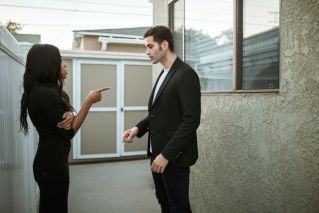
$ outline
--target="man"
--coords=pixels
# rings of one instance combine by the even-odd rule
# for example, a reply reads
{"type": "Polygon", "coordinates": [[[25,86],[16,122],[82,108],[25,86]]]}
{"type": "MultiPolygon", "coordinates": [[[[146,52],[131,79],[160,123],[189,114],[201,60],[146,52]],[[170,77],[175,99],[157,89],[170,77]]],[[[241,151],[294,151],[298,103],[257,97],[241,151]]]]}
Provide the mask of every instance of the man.
{"type": "Polygon", "coordinates": [[[166,26],[156,26],[148,30],[144,35],[146,45],[146,53],[153,64],[162,63],[164,70],[160,74],[155,84],[150,97],[148,105],[149,114],[134,127],[124,132],[122,141],[130,143],[135,136],[141,137],[147,132],[149,132],[148,145],[148,155],[151,159],[151,169],[155,186],[156,196],[163,212],[183,212],[181,213],[191,212],[189,200],[189,178],[190,166],[194,164],[198,157],[197,138],[196,131],[200,122],[200,89],[199,78],[193,69],[176,56],[174,52],[174,45],[172,32],[166,26]]]}

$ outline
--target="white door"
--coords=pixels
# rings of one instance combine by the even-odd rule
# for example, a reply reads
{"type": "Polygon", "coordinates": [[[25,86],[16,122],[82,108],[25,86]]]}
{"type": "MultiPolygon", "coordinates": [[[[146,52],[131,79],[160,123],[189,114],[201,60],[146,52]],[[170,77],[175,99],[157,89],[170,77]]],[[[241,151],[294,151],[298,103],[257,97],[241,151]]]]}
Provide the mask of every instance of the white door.
{"type": "Polygon", "coordinates": [[[152,81],[152,67],[149,63],[129,61],[86,60],[77,60],[75,64],[73,92],[74,96],[73,102],[76,109],[79,110],[81,105],[89,91],[93,89],[107,86],[112,88],[110,90],[103,93],[103,97],[101,102],[93,105],[90,110],[86,119],[83,125],[74,139],[73,158],[78,159],[107,158],[134,155],[142,155],[146,154],[146,137],[136,140],[131,144],[126,144],[122,143],[122,135],[124,130],[134,125],[147,114],[147,103],[151,89],[152,81]]]}

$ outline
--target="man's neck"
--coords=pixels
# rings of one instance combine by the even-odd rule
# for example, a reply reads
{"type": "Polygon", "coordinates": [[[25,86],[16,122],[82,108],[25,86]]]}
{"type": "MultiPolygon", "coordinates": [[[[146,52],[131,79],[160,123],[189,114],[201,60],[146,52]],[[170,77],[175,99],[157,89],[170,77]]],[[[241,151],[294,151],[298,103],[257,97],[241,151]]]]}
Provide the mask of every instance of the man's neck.
{"type": "Polygon", "coordinates": [[[177,58],[176,54],[172,52],[168,52],[164,59],[161,63],[165,69],[169,69],[172,65],[176,59],[177,58]]]}

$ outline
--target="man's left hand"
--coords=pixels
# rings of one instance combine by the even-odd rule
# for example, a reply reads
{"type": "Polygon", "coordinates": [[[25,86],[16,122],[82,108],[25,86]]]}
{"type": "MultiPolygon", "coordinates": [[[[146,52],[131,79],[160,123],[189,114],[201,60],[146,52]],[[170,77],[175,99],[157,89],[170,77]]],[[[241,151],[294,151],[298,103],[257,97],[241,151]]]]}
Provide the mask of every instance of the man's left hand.
{"type": "Polygon", "coordinates": [[[163,173],[165,169],[169,162],[162,154],[159,154],[154,160],[151,166],[151,171],[155,173],[163,173]]]}

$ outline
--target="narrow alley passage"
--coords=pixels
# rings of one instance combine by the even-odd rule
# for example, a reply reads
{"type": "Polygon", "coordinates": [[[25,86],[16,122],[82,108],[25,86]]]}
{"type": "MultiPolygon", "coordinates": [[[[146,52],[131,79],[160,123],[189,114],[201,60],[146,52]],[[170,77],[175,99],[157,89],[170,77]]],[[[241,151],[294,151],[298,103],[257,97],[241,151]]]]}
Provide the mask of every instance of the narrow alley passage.
{"type": "Polygon", "coordinates": [[[91,212],[98,213],[153,213],[160,212],[160,208],[155,197],[153,184],[151,174],[149,170],[149,160],[137,160],[133,161],[127,161],[77,165],[70,165],[70,178],[69,209],[70,213],[87,213],[91,212]]]}

